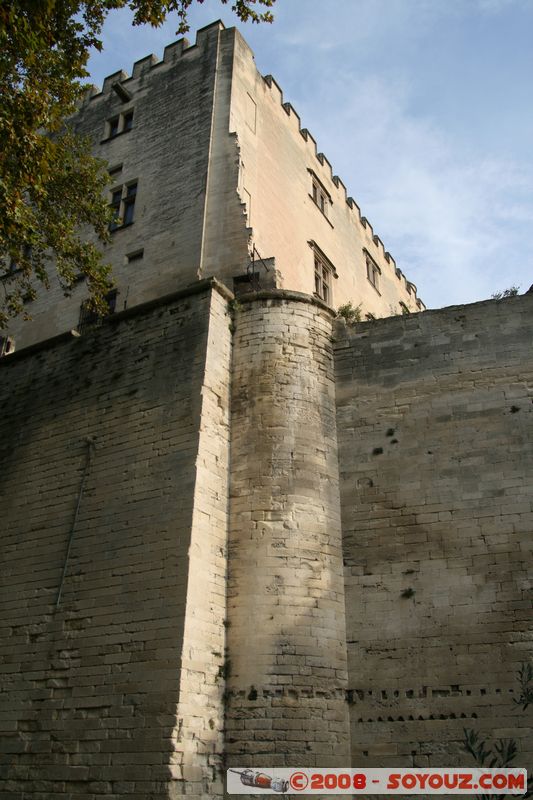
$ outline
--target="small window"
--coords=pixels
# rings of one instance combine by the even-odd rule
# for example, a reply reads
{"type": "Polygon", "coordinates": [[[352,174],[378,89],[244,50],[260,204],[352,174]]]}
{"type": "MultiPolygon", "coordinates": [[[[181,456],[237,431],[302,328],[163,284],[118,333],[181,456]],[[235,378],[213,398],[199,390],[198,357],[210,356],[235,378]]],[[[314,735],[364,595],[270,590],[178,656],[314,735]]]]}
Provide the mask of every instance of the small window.
{"type": "Polygon", "coordinates": [[[315,294],[323,300],[326,304],[331,305],[331,279],[332,271],[325,261],[319,254],[315,252],[314,257],[315,290],[315,294]]]}
{"type": "Polygon", "coordinates": [[[140,249],[131,253],[127,254],[126,259],[127,259],[127,263],[130,263],[143,259],[144,253],[144,249],[140,249]]]}
{"type": "MultiPolygon", "coordinates": [[[[91,307],[88,300],[84,300],[81,304],[78,326],[77,330],[82,333],[89,328],[101,324],[103,317],[96,313],[91,307]]],[[[118,292],[114,289],[107,293],[105,297],[105,300],[108,306],[108,311],[105,316],[111,315],[115,312],[118,292]]]]}
{"type": "Polygon", "coordinates": [[[380,290],[379,287],[381,271],[378,265],[374,261],[368,253],[366,253],[366,263],[367,277],[369,281],[377,292],[379,293],[380,290]]]}
{"type": "Polygon", "coordinates": [[[116,230],[120,225],[120,215],[122,195],[122,188],[112,191],[112,197],[110,205],[113,211],[113,217],[109,227],[110,231],[116,230]]]}
{"type": "Polygon", "coordinates": [[[113,218],[108,228],[111,232],[130,225],[133,223],[135,203],[137,190],[137,182],[125,185],[112,191],[110,206],[113,211],[113,218]]]}
{"type": "Polygon", "coordinates": [[[330,195],[314,173],[310,171],[312,178],[312,183],[311,196],[314,202],[323,214],[327,217],[329,205],[331,201],[330,195]]]}
{"type": "Polygon", "coordinates": [[[108,169],[108,173],[110,176],[114,176],[119,174],[122,170],[123,166],[122,164],[118,164],[108,169]]]}
{"type": "Polygon", "coordinates": [[[133,111],[130,111],[123,115],[123,126],[122,128],[123,132],[129,131],[132,129],[133,125],[133,111]]]}
{"type": "Polygon", "coordinates": [[[108,307],[108,316],[114,313],[116,309],[117,297],[118,293],[117,289],[113,289],[106,294],[105,299],[107,303],[108,307]]]}
{"type": "Polygon", "coordinates": [[[106,121],[106,126],[105,139],[111,139],[123,133],[129,132],[133,126],[134,111],[132,110],[120,114],[106,121]]]}
{"type": "Polygon", "coordinates": [[[126,186],[126,194],[124,201],[123,225],[130,225],[133,221],[134,210],[137,188],[137,183],[126,186]]]}
{"type": "Polygon", "coordinates": [[[15,339],[9,336],[0,337],[0,357],[2,357],[11,354],[15,351],[15,339]]]}
{"type": "Polygon", "coordinates": [[[119,131],[119,127],[120,117],[118,116],[108,121],[108,138],[111,138],[117,135],[119,131]]]}
{"type": "Polygon", "coordinates": [[[399,301],[400,310],[402,315],[408,315],[411,313],[409,308],[408,307],[403,301],[399,301]]]}

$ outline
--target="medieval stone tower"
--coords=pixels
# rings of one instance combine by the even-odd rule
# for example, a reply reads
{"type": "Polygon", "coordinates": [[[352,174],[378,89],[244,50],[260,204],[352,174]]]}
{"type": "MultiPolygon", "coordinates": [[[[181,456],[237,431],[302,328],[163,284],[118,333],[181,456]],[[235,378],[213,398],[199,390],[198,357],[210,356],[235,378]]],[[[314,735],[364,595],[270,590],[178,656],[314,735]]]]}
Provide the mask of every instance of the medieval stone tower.
{"type": "Polygon", "coordinates": [[[117,283],[109,317],[99,324],[83,315],[84,285],[64,299],[58,287],[32,305],[33,323],[16,322],[9,332],[12,353],[0,360],[1,395],[2,661],[0,797],[30,800],[85,798],[222,798],[225,766],[450,766],[467,764],[463,728],[518,741],[517,766],[531,766],[531,726],[519,703],[518,668],[532,657],[527,562],[532,526],[532,295],[418,314],[424,305],[357,207],[272,78],[260,76],[242,36],[218,22],[199,32],[193,47],[182,41],[134,65],[132,77],[118,72],[87,98],[73,124],[91,137],[114,178],[109,199],[117,214],[107,252],[117,283]],[[335,309],[350,301],[369,320],[350,327],[336,317],[335,309]]]}

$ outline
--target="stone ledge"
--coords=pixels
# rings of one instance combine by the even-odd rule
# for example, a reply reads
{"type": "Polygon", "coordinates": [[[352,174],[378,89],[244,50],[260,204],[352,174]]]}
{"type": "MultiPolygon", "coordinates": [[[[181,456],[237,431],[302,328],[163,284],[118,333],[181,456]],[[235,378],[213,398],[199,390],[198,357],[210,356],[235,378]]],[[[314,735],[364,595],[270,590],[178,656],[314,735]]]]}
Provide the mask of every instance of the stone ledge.
{"type": "Polygon", "coordinates": [[[305,293],[292,290],[276,289],[264,290],[254,292],[248,292],[239,296],[238,301],[241,305],[259,300],[281,300],[305,303],[311,305],[315,305],[322,310],[327,312],[332,318],[336,318],[336,312],[321,299],[305,293]]]}
{"type": "MultiPolygon", "coordinates": [[[[218,292],[222,297],[229,301],[234,300],[234,294],[222,283],[215,278],[207,278],[194,283],[182,289],[114,313],[106,317],[102,317],[98,327],[111,324],[115,324],[125,319],[139,315],[147,311],[187,297],[213,290],[218,292]]],[[[69,330],[16,351],[0,359],[0,367],[4,367],[27,356],[32,355],[42,350],[47,350],[61,343],[74,342],[85,337],[69,330]]]]}

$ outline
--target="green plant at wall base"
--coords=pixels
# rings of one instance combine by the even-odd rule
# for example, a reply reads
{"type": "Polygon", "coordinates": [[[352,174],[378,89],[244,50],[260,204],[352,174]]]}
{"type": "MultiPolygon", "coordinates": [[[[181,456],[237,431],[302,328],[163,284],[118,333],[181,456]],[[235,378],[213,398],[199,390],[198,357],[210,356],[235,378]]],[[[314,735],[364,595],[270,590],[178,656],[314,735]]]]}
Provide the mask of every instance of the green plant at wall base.
{"type": "MultiPolygon", "coordinates": [[[[517,741],[513,739],[505,740],[501,739],[493,744],[481,739],[479,733],[471,729],[464,729],[464,737],[463,748],[472,756],[479,767],[492,768],[508,768],[518,753],[517,741]]],[[[517,674],[520,685],[521,696],[513,701],[522,706],[524,711],[528,706],[533,700],[533,667],[531,663],[524,662],[517,674]]],[[[533,797],[533,777],[528,769],[529,775],[526,792],[521,797],[533,797]]],[[[475,795],[480,800],[493,800],[497,797],[503,798],[507,795],[496,795],[475,795]]]]}
{"type": "Polygon", "coordinates": [[[354,324],[361,321],[362,315],[361,308],[361,304],[355,307],[353,306],[351,302],[347,302],[347,303],[340,306],[337,311],[337,316],[343,318],[347,324],[354,324]]]}
{"type": "MultiPolygon", "coordinates": [[[[466,751],[472,755],[477,765],[480,767],[491,769],[496,768],[509,768],[518,753],[517,743],[514,739],[506,740],[501,739],[493,743],[489,743],[485,740],[481,739],[479,733],[470,729],[464,729],[464,741],[463,746],[466,751]]],[[[528,780],[526,792],[520,796],[525,798],[533,796],[533,780],[530,776],[528,780]]],[[[475,796],[480,800],[495,800],[495,798],[504,798],[506,795],[483,794],[475,796]]]]}

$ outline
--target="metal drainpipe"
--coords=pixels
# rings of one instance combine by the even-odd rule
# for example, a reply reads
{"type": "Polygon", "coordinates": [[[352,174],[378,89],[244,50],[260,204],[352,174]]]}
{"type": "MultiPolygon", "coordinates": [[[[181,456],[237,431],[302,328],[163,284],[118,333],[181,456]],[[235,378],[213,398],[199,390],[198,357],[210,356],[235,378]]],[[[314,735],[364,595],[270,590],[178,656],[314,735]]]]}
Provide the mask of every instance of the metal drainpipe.
{"type": "Polygon", "coordinates": [[[85,466],[80,486],[74,517],[71,528],[65,557],[64,566],[59,586],[54,609],[58,609],[61,599],[63,586],[68,566],[69,558],[75,530],[82,498],[85,481],[89,470],[95,445],[94,439],[88,436],[85,441],[87,446],[85,466]]]}

